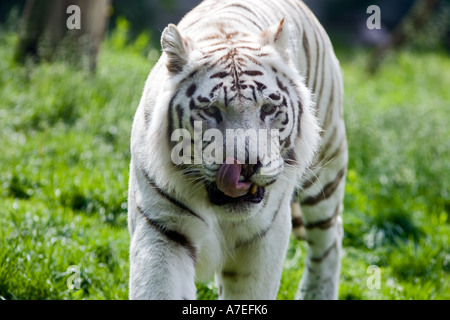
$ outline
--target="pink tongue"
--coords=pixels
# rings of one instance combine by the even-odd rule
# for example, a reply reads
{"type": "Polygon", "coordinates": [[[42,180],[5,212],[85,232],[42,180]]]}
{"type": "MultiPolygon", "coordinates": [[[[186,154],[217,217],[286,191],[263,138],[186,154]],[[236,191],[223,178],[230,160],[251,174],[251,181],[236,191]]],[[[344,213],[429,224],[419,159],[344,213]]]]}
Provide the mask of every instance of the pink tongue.
{"type": "Polygon", "coordinates": [[[242,196],[247,194],[251,186],[251,182],[239,182],[239,178],[241,173],[241,163],[236,159],[227,156],[226,162],[222,164],[218,171],[217,176],[217,187],[226,195],[232,197],[237,197],[242,196]],[[233,162],[232,164],[228,164],[227,162],[233,162]]]}

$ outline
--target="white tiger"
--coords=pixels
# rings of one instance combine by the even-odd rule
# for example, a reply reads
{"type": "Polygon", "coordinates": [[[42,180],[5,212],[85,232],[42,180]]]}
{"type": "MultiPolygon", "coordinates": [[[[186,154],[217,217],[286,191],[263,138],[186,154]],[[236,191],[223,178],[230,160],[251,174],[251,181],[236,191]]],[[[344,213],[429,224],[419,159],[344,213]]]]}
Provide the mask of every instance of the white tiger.
{"type": "MultiPolygon", "coordinates": [[[[163,54],[149,75],[134,121],[132,131],[128,210],[129,229],[131,237],[129,293],[130,299],[196,299],[196,280],[203,281],[216,277],[219,299],[276,299],[293,222],[296,235],[304,237],[309,245],[305,267],[296,298],[311,299],[337,299],[341,246],[343,232],[341,216],[347,161],[347,151],[342,102],[343,90],[340,68],[328,36],[309,9],[300,0],[205,0],[182,19],[178,26],[169,25],[161,35],[163,54]],[[225,135],[227,129],[277,129],[279,134],[277,159],[268,160],[267,154],[258,152],[257,164],[248,162],[250,145],[259,141],[247,139],[245,158],[239,162],[233,150],[225,150],[220,160],[231,159],[231,163],[174,164],[173,151],[178,142],[172,135],[178,129],[194,135],[196,121],[201,121],[203,133],[209,129],[218,129],[225,135]]],[[[196,148],[194,140],[182,146],[196,148]]],[[[206,141],[202,142],[201,151],[205,151],[206,141]]]]}

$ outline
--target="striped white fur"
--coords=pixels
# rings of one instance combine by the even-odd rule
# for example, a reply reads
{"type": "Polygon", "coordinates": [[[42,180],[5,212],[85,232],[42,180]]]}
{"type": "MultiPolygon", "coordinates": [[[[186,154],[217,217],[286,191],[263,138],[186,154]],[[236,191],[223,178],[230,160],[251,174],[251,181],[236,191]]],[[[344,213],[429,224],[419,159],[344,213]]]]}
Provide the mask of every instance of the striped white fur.
{"type": "Polygon", "coordinates": [[[305,269],[296,298],[311,299],[337,299],[342,235],[341,216],[347,160],[347,151],[342,102],[343,91],[340,68],[327,35],[314,16],[302,2],[297,0],[205,0],[184,17],[178,26],[168,25],[161,37],[163,54],[149,75],[134,121],[131,140],[131,156],[129,189],[130,271],[130,299],[196,299],[195,280],[207,280],[215,275],[220,299],[276,299],[293,220],[295,232],[305,238],[309,245],[305,269]],[[204,128],[233,129],[279,129],[281,151],[277,169],[265,176],[261,173],[269,164],[264,155],[259,158],[259,166],[249,167],[255,172],[248,179],[264,192],[258,203],[247,202],[216,204],[214,200],[217,171],[220,165],[197,164],[175,165],[170,156],[175,143],[170,139],[174,129],[184,129],[194,134],[194,121],[202,121],[204,128]]]}

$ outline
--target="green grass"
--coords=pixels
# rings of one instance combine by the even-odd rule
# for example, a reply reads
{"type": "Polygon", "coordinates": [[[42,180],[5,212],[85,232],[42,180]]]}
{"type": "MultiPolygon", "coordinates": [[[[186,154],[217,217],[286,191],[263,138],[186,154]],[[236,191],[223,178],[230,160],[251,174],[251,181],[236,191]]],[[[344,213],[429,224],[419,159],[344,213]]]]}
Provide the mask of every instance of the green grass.
{"type": "Polygon", "coordinates": [[[66,64],[60,63],[19,66],[11,62],[15,35],[7,34],[0,41],[0,130],[1,134],[0,177],[2,211],[0,215],[0,295],[7,299],[127,299],[128,257],[129,238],[126,221],[130,129],[133,116],[141,95],[144,82],[153,64],[134,51],[115,47],[113,41],[106,43],[99,58],[99,67],[95,76],[91,76],[66,64]],[[80,266],[83,290],[69,291],[65,283],[72,273],[66,271],[70,265],[80,266]]]}
{"type": "MultiPolygon", "coordinates": [[[[131,123],[152,63],[141,54],[147,40],[141,38],[139,43],[128,45],[115,34],[104,43],[100,54],[97,73],[92,76],[63,62],[17,65],[12,60],[16,35],[2,32],[0,41],[0,299],[126,299],[128,294],[128,251],[129,239],[126,221],[126,207],[131,123]],[[80,267],[81,290],[68,290],[67,281],[73,274],[69,269],[70,265],[80,267]]],[[[421,53],[403,52],[387,60],[378,74],[372,77],[364,73],[367,53],[346,51],[339,55],[345,76],[345,105],[350,157],[344,212],[345,233],[340,292],[340,299],[450,299],[449,207],[450,203],[450,58],[443,53],[421,53]],[[378,265],[381,271],[381,288],[370,290],[366,285],[369,265],[378,265]]],[[[278,298],[293,299],[301,276],[306,247],[304,243],[292,239],[278,298]]],[[[217,298],[216,287],[211,283],[198,284],[199,299],[217,298]]]]}

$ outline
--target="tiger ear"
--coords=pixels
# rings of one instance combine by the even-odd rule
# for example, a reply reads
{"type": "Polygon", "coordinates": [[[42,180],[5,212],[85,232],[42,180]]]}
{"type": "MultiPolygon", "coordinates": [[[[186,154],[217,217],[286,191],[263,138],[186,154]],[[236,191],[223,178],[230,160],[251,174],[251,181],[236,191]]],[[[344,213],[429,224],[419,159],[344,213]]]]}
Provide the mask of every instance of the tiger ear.
{"type": "Polygon", "coordinates": [[[184,39],[177,28],[174,24],[169,24],[164,30],[161,37],[161,46],[163,51],[167,56],[167,60],[166,64],[167,68],[171,74],[177,74],[181,72],[184,66],[188,63],[189,51],[190,47],[189,43],[189,39],[184,39]]]}
{"type": "Polygon", "coordinates": [[[285,18],[283,18],[279,24],[270,27],[265,30],[261,33],[261,46],[270,46],[274,47],[277,51],[286,61],[289,60],[289,55],[287,51],[289,43],[289,29],[287,24],[285,24],[285,18]]]}

